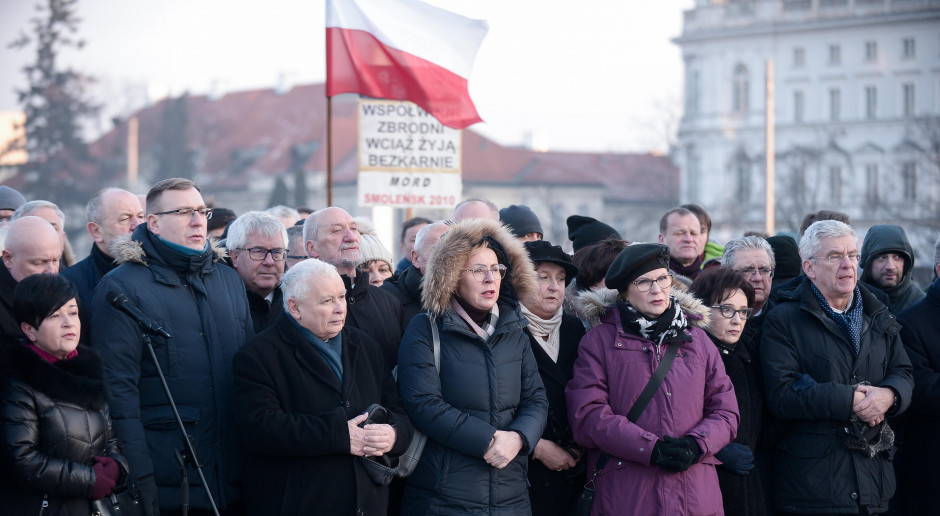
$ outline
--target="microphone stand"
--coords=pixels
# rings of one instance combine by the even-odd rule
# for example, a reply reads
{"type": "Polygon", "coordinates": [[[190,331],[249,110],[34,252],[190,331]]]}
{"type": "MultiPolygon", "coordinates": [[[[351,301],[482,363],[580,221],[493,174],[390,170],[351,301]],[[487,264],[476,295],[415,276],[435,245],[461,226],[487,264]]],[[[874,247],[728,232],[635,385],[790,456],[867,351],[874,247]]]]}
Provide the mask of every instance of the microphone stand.
{"type": "Polygon", "coordinates": [[[181,504],[182,516],[187,516],[189,501],[188,476],[188,464],[195,468],[207,496],[210,505],[215,516],[221,516],[214,500],[203,471],[203,466],[198,459],[191,437],[186,430],[155,352],[148,332],[152,331],[141,326],[143,339],[152,359],[175,419],[183,441],[183,451],[176,450],[176,456],[181,468],[183,483],[181,487],[181,504]]]}

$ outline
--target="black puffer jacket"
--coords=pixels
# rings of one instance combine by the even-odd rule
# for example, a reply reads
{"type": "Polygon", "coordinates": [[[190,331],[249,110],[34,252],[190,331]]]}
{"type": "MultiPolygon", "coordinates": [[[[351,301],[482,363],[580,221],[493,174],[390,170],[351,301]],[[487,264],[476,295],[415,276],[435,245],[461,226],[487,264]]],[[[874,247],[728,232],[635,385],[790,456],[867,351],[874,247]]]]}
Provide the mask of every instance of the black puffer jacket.
{"type": "Polygon", "coordinates": [[[398,349],[405,326],[402,315],[402,307],[395,296],[369,283],[369,274],[357,268],[354,286],[348,276],[341,275],[347,290],[347,308],[346,325],[361,330],[378,342],[382,350],[385,366],[392,370],[398,362],[398,349]]]}
{"type": "Polygon", "coordinates": [[[778,305],[767,314],[763,327],[761,362],[767,402],[774,416],[787,420],[791,427],[777,447],[775,505],[779,511],[809,513],[856,513],[861,505],[876,513],[885,511],[895,490],[891,450],[878,453],[873,458],[848,448],[841,436],[852,414],[854,385],[867,381],[872,385],[892,388],[898,395],[898,406],[886,414],[891,416],[904,411],[910,403],[913,386],[912,368],[899,336],[900,326],[890,312],[870,294],[864,285],[859,285],[863,306],[863,319],[859,356],[855,355],[852,344],[835,322],[826,315],[810,288],[810,281],[805,278],[800,287],[780,298],[778,305]],[[803,374],[809,374],[817,384],[805,390],[794,390],[794,382],[803,374]]]}
{"type": "Polygon", "coordinates": [[[91,512],[90,495],[95,483],[94,456],[111,456],[127,469],[112,432],[108,413],[107,392],[100,358],[90,348],[79,347],[77,357],[50,364],[20,342],[0,343],[0,362],[3,376],[0,414],[3,442],[3,457],[0,487],[0,514],[9,515],[38,514],[45,495],[49,504],[44,515],[90,516],[91,512]]]}
{"type": "Polygon", "coordinates": [[[421,287],[422,275],[421,271],[414,267],[407,267],[397,278],[386,280],[380,288],[390,293],[396,297],[402,305],[403,319],[405,323],[404,327],[407,328],[407,325],[414,316],[423,311],[421,301],[421,295],[422,291],[421,287]]]}

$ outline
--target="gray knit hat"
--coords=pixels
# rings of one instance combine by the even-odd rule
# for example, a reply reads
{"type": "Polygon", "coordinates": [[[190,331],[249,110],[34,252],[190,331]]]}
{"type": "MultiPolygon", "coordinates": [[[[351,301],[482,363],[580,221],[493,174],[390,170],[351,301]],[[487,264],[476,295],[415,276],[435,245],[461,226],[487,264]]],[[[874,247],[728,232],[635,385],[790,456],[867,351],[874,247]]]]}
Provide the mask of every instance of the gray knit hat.
{"type": "Polygon", "coordinates": [[[4,185],[0,185],[0,210],[15,210],[27,202],[23,195],[14,189],[4,185]]]}
{"type": "Polygon", "coordinates": [[[359,263],[361,265],[374,260],[378,260],[385,261],[394,270],[393,255],[382,243],[377,236],[369,234],[360,234],[360,249],[362,257],[359,263]]]}

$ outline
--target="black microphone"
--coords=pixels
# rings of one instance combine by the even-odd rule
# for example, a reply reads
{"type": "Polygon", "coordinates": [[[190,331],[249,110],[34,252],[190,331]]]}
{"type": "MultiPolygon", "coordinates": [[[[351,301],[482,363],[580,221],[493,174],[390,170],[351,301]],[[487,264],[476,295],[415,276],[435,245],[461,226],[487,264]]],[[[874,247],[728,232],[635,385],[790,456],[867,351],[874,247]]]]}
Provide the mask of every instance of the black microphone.
{"type": "Polygon", "coordinates": [[[136,321],[145,332],[171,339],[171,335],[150,318],[142,312],[129,300],[125,294],[116,292],[109,292],[108,297],[112,306],[128,315],[136,321]]]}

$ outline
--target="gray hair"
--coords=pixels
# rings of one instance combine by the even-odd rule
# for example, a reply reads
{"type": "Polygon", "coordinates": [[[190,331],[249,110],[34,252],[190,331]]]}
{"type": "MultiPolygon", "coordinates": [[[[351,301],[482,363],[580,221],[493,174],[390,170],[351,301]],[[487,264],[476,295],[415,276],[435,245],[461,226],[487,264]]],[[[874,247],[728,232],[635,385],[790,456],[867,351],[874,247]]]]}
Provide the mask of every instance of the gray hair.
{"type": "Polygon", "coordinates": [[[304,260],[289,268],[282,277],[280,287],[282,291],[284,307],[285,313],[288,309],[288,299],[294,299],[298,301],[303,301],[307,297],[310,287],[310,282],[308,278],[312,277],[325,278],[330,277],[341,278],[335,267],[329,263],[318,260],[304,260]]]}
{"type": "MultiPolygon", "coordinates": [[[[328,207],[316,211],[310,214],[304,222],[303,227],[303,237],[305,247],[307,241],[314,240],[317,234],[319,226],[319,216],[325,211],[332,208],[336,208],[345,211],[343,208],[335,207],[328,207]]],[[[355,223],[355,218],[352,222],[355,223]]]]}
{"type": "Polygon", "coordinates": [[[287,247],[287,234],[286,230],[280,221],[274,216],[266,212],[258,211],[251,211],[243,214],[235,219],[229,227],[226,242],[226,248],[230,250],[243,247],[246,243],[249,236],[258,234],[264,237],[280,237],[283,242],[282,247],[287,247]]]}
{"type": "Polygon", "coordinates": [[[414,249],[418,251],[419,254],[423,252],[426,243],[425,241],[429,233],[431,233],[436,228],[443,226],[448,226],[453,225],[449,222],[451,221],[443,220],[427,224],[418,231],[415,238],[414,249]]]}
{"type": "Polygon", "coordinates": [[[723,266],[733,267],[735,260],[735,255],[737,251],[744,249],[762,250],[766,252],[769,258],[771,269],[775,269],[776,262],[773,249],[769,243],[763,238],[755,236],[746,236],[733,239],[726,243],[721,260],[723,266]]]}
{"type": "Polygon", "coordinates": [[[64,231],[65,216],[61,209],[55,204],[49,201],[43,200],[36,200],[25,203],[16,209],[10,219],[11,223],[19,218],[30,215],[32,212],[42,208],[51,208],[56,211],[60,219],[60,231],[64,231]]]}
{"type": "Polygon", "coordinates": [[[842,222],[834,220],[820,220],[810,225],[801,238],[799,244],[799,249],[801,260],[807,260],[815,256],[821,247],[821,238],[834,238],[846,236],[856,237],[855,231],[848,225],[842,222]]]}
{"type": "Polygon", "coordinates": [[[935,244],[935,251],[934,266],[940,265],[940,239],[939,237],[935,244]]]}
{"type": "Polygon", "coordinates": [[[104,219],[105,215],[104,210],[104,196],[111,192],[118,191],[125,192],[136,197],[133,193],[123,189],[114,187],[107,187],[95,193],[91,198],[86,206],[85,214],[87,222],[92,222],[100,225],[104,223],[104,219]]]}
{"type": "Polygon", "coordinates": [[[300,219],[300,215],[297,210],[288,206],[282,205],[278,205],[271,207],[264,211],[276,217],[281,218],[293,218],[295,221],[300,219]]]}
{"type": "MultiPolygon", "coordinates": [[[[303,235],[303,226],[296,225],[290,227],[286,229],[286,232],[288,240],[288,247],[291,247],[290,242],[300,237],[302,241],[303,235]]],[[[303,246],[304,242],[300,241],[301,245],[303,246]]]]}

